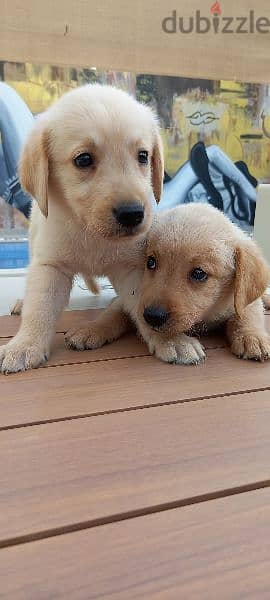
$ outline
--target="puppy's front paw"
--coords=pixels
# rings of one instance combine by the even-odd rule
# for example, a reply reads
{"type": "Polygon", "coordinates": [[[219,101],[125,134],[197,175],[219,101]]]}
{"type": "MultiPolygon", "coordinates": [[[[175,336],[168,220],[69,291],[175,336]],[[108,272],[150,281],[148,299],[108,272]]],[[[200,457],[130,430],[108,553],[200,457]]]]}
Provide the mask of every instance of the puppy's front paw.
{"type": "Polygon", "coordinates": [[[38,367],[48,360],[48,352],[44,351],[41,347],[34,343],[19,341],[15,338],[6,345],[0,347],[0,371],[4,374],[8,374],[35,368],[38,367]]]}
{"type": "Polygon", "coordinates": [[[204,361],[206,357],[206,355],[203,347],[197,338],[190,337],[185,335],[186,336],[181,336],[180,341],[176,344],[177,356],[177,363],[187,365],[195,365],[200,363],[204,361]]]}
{"type": "Polygon", "coordinates": [[[176,340],[168,342],[158,339],[151,340],[149,344],[149,349],[151,353],[156,355],[161,360],[173,364],[195,365],[205,360],[206,356],[203,348],[199,341],[195,338],[190,337],[183,334],[176,340]]]}
{"type": "Polygon", "coordinates": [[[149,342],[148,341],[148,345],[150,353],[154,355],[161,360],[165,362],[173,364],[177,363],[177,352],[175,346],[173,342],[166,342],[159,340],[154,339],[149,342]]]}
{"type": "Polygon", "coordinates": [[[74,330],[69,330],[65,335],[65,341],[68,347],[74,350],[81,351],[89,349],[96,349],[102,347],[104,344],[104,337],[98,327],[94,325],[91,327],[87,327],[74,330]]]}
{"type": "Polygon", "coordinates": [[[266,360],[270,359],[270,337],[258,334],[244,334],[240,332],[234,337],[231,346],[231,351],[239,358],[245,359],[256,360],[262,362],[266,360]]]}

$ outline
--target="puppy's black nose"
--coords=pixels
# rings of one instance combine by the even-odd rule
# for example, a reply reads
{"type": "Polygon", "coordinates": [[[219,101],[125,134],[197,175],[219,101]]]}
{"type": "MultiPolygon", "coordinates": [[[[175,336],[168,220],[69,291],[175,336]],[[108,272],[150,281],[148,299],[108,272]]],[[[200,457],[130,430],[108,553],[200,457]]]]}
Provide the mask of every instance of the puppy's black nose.
{"type": "Polygon", "coordinates": [[[114,209],[114,214],[118,223],[122,226],[128,228],[136,227],[143,221],[144,217],[144,208],[139,204],[125,204],[127,205],[122,205],[114,209]]]}
{"type": "Polygon", "coordinates": [[[164,309],[152,306],[149,306],[144,309],[144,318],[147,323],[153,328],[161,328],[167,321],[169,317],[169,313],[166,311],[164,309]]]}

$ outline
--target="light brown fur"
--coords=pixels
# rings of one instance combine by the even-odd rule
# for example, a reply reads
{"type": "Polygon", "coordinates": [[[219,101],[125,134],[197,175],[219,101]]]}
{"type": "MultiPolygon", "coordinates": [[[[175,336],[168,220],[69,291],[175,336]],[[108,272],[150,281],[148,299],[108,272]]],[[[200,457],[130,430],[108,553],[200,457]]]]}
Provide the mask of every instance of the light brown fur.
{"type": "MultiPolygon", "coordinates": [[[[265,330],[262,300],[262,296],[269,282],[269,270],[256,244],[234,225],[220,212],[208,205],[192,204],[182,206],[157,216],[146,238],[145,245],[137,243],[137,257],[112,274],[112,281],[119,294],[118,301],[106,310],[103,321],[110,322],[110,330],[104,329],[102,319],[88,327],[88,337],[84,329],[84,341],[79,347],[92,347],[91,335],[95,334],[95,347],[108,341],[117,338],[124,330],[127,322],[116,318],[116,308],[129,316],[148,345],[151,352],[164,361],[188,364],[198,363],[205,358],[204,350],[197,337],[190,337],[202,327],[205,331],[225,322],[232,353],[242,358],[262,360],[270,358],[270,340],[265,330]],[[169,313],[169,319],[160,330],[155,331],[145,322],[143,314],[146,306],[160,307],[169,313]],[[190,276],[192,269],[201,267],[209,276],[206,282],[193,281],[190,276]],[[152,272],[146,268],[146,261],[149,256],[155,257],[157,266],[152,272]],[[110,320],[110,313],[113,309],[115,315],[110,320]]],[[[70,346],[76,338],[67,336],[70,346]]],[[[77,332],[75,347],[82,333],[77,332]]]]}
{"type": "Polygon", "coordinates": [[[22,313],[22,322],[18,335],[0,350],[0,370],[6,374],[39,366],[48,357],[57,318],[68,301],[74,275],[80,273],[91,288],[95,276],[110,275],[111,270],[133,252],[137,239],[143,236],[151,225],[154,196],[158,202],[161,196],[163,177],[163,154],[157,121],[151,109],[141,104],[124,92],[108,86],[90,85],[73,91],[65,95],[37,120],[22,154],[20,169],[21,180],[24,187],[35,199],[32,214],[30,235],[31,247],[31,261],[22,313]],[[145,209],[143,222],[128,233],[117,223],[114,210],[122,204],[129,205],[135,202],[145,209]],[[73,165],[75,157],[82,152],[92,153],[96,161],[93,166],[82,170],[73,165]],[[149,165],[139,164],[138,153],[141,149],[149,152],[149,165]]]}

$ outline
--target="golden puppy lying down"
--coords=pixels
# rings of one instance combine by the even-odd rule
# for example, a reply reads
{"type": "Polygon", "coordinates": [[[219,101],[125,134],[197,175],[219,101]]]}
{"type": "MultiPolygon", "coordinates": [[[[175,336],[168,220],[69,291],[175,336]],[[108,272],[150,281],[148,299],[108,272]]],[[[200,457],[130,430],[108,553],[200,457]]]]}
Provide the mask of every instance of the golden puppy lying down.
{"type": "Polygon", "coordinates": [[[137,242],[136,253],[131,254],[128,261],[112,273],[111,279],[119,296],[97,320],[84,329],[67,333],[66,338],[68,345],[79,350],[86,348],[96,348],[121,336],[133,321],[148,346],[150,352],[162,360],[170,363],[195,364],[205,359],[205,352],[198,338],[192,336],[202,330],[206,331],[222,323],[226,324],[226,330],[232,353],[241,358],[263,361],[270,358],[270,339],[265,331],[263,307],[261,298],[269,282],[269,270],[256,244],[220,212],[208,205],[202,204],[179,206],[155,217],[154,222],[144,241],[137,242]]]}

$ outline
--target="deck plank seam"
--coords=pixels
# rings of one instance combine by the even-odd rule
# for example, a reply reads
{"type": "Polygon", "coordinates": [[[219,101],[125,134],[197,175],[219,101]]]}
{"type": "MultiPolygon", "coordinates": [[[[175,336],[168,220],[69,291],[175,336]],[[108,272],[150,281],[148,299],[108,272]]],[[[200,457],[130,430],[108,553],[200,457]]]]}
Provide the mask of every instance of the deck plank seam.
{"type": "Polygon", "coordinates": [[[140,410],[160,408],[165,407],[185,404],[193,402],[199,402],[221,398],[229,398],[234,396],[270,391],[270,385],[269,387],[257,388],[215,394],[190,398],[186,398],[178,400],[174,400],[150,404],[107,410],[68,416],[51,419],[30,422],[4,426],[0,426],[0,433],[6,431],[38,426],[47,425],[56,423],[67,422],[83,419],[93,418],[138,411],[140,410]]]}
{"type": "MultiPolygon", "coordinates": [[[[137,354],[125,356],[109,357],[99,358],[79,361],[77,362],[74,361],[56,364],[43,364],[38,367],[40,369],[48,369],[60,367],[84,365],[97,363],[102,362],[108,362],[112,361],[132,359],[143,358],[150,358],[153,356],[149,353],[144,354],[137,354]]],[[[215,350],[224,349],[228,346],[212,346],[208,348],[206,346],[206,350],[210,351],[215,350]]],[[[29,371],[21,371],[18,373],[26,373],[29,371]]],[[[16,372],[15,374],[11,374],[12,377],[16,376],[16,372]]],[[[79,354],[84,351],[78,351],[79,354]]]]}
{"type": "Polygon", "coordinates": [[[262,490],[270,487],[270,479],[259,481],[213,492],[185,498],[185,499],[168,502],[114,514],[71,524],[10,538],[0,540],[0,550],[5,548],[34,542],[89,529],[100,527],[133,519],[147,516],[198,504],[209,502],[251,492],[262,490]]]}

